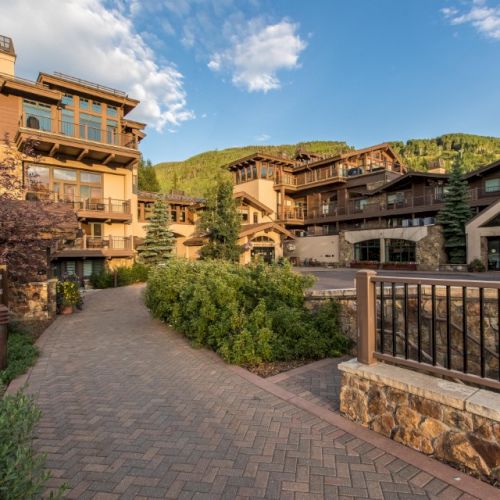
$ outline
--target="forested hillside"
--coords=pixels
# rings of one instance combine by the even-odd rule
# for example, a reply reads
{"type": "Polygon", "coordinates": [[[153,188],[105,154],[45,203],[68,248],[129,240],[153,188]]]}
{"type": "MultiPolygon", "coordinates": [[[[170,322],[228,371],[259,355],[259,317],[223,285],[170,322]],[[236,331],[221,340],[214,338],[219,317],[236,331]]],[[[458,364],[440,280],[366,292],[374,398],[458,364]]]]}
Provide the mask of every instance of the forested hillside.
{"type": "MultiPolygon", "coordinates": [[[[312,153],[327,155],[334,155],[354,148],[344,142],[334,141],[317,141],[289,145],[267,146],[250,146],[225,149],[205,152],[181,162],[168,162],[160,163],[155,166],[157,177],[163,191],[182,190],[193,196],[204,196],[214,185],[218,175],[229,175],[223,166],[237,159],[251,154],[257,151],[267,152],[271,154],[286,154],[291,157],[299,148],[312,153]]],[[[431,139],[411,139],[406,142],[398,141],[390,142],[404,159],[408,167],[413,170],[425,171],[431,163],[443,159],[447,169],[461,150],[464,165],[467,170],[471,170],[479,166],[500,158],[500,138],[488,137],[466,134],[449,134],[431,139]]]]}

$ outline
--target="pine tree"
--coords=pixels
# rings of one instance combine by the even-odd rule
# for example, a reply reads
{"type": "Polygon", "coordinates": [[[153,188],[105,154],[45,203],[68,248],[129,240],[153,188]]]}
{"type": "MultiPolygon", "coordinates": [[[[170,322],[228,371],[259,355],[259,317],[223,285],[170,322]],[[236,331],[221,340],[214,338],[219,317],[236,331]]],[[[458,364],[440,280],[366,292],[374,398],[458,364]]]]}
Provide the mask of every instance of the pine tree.
{"type": "Polygon", "coordinates": [[[153,212],[150,221],[146,229],[147,230],[145,240],[143,244],[137,248],[140,261],[149,265],[157,265],[168,260],[172,257],[175,244],[175,237],[173,233],[170,229],[170,217],[165,203],[160,198],[154,203],[153,212]]]}
{"type": "Polygon", "coordinates": [[[240,255],[240,248],[237,243],[239,237],[240,227],[240,216],[236,208],[236,204],[233,195],[233,190],[231,181],[225,180],[219,180],[214,193],[207,201],[207,207],[202,216],[200,227],[208,233],[209,242],[201,249],[201,257],[205,259],[219,259],[238,262],[240,255]]]}
{"type": "Polygon", "coordinates": [[[468,185],[463,176],[463,170],[460,158],[457,158],[453,163],[445,194],[445,205],[438,215],[438,222],[442,225],[445,242],[445,250],[447,254],[449,262],[453,264],[464,264],[466,261],[466,242],[465,225],[472,215],[468,202],[468,185]]]}
{"type": "Polygon", "coordinates": [[[138,172],[138,188],[140,191],[155,192],[159,192],[161,189],[157,178],[155,169],[152,164],[150,160],[145,161],[141,159],[139,163],[138,172]]]}

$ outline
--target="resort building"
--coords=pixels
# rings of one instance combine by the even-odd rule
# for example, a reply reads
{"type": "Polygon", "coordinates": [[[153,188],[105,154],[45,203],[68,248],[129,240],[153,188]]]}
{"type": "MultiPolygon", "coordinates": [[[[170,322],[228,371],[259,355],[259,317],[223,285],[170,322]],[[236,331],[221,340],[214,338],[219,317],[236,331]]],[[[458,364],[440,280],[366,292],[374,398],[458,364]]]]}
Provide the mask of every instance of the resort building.
{"type": "MultiPolygon", "coordinates": [[[[137,171],[140,158],[139,145],[144,136],[145,124],[132,120],[127,115],[140,103],[124,92],[60,73],[51,74],[40,73],[36,81],[30,81],[15,75],[16,56],[12,39],[0,36],[0,154],[16,159],[22,186],[18,198],[32,201],[47,200],[72,205],[80,226],[78,238],[49,256],[54,275],[77,274],[83,280],[102,269],[132,264],[136,254],[135,249],[145,235],[145,228],[154,198],[152,193],[137,193],[137,171]]],[[[175,195],[165,197],[170,204],[173,231],[178,237],[177,251],[179,255],[189,256],[182,242],[195,231],[195,209],[200,200],[175,195]]]]}
{"type": "MultiPolygon", "coordinates": [[[[266,217],[272,224],[260,227],[262,233],[248,239],[250,257],[259,236],[266,237],[267,255],[284,255],[298,264],[325,264],[354,267],[394,268],[438,270],[447,264],[441,227],[436,222],[436,216],[443,205],[448,177],[440,164],[425,173],[408,172],[402,160],[388,143],[324,158],[300,152],[292,159],[258,153],[233,162],[228,167],[233,175],[235,197],[252,201],[254,208],[260,203],[260,215],[253,215],[250,209],[242,209],[243,226],[251,228],[257,222],[250,217],[266,217]],[[292,238],[283,229],[293,234],[292,238]]],[[[500,195],[500,161],[467,174],[466,178],[470,186],[470,204],[474,214],[480,214],[468,224],[468,263],[479,257],[489,269],[499,269],[500,235],[499,199],[500,195]]]]}

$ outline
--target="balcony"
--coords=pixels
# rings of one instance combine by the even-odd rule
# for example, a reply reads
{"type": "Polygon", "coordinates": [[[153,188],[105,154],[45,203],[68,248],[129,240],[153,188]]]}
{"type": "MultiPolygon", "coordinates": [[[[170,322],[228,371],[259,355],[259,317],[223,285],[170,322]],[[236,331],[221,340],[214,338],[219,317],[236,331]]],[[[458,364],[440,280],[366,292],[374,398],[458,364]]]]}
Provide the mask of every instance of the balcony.
{"type": "Polygon", "coordinates": [[[87,160],[96,163],[113,167],[130,167],[140,156],[136,139],[132,134],[122,134],[111,128],[103,129],[92,127],[87,124],[56,120],[50,117],[28,113],[21,116],[18,131],[16,135],[16,144],[20,150],[26,142],[32,140],[36,142],[34,146],[37,152],[53,157],[57,155],[67,157],[79,161],[87,160]]]}
{"type": "Polygon", "coordinates": [[[106,258],[117,257],[123,257],[125,258],[134,256],[133,246],[131,237],[114,236],[98,237],[85,235],[74,240],[73,244],[64,247],[56,252],[53,257],[55,258],[88,257],[102,257],[106,258]]]}
{"type": "Polygon", "coordinates": [[[336,169],[332,171],[328,169],[317,169],[310,171],[301,173],[295,176],[291,175],[283,175],[277,177],[274,185],[275,189],[285,188],[285,191],[294,191],[306,187],[314,187],[337,182],[346,182],[346,177],[338,173],[336,169]]]}
{"type": "Polygon", "coordinates": [[[302,207],[285,207],[284,212],[282,206],[278,204],[277,216],[278,214],[278,221],[283,223],[292,224],[303,224],[306,217],[306,209],[302,207]]]}
{"type": "Polygon", "coordinates": [[[101,220],[107,222],[122,222],[127,223],[132,221],[131,208],[130,200],[124,200],[109,198],[98,199],[75,196],[62,195],[54,192],[38,190],[39,191],[28,191],[26,194],[26,200],[31,201],[52,201],[58,203],[63,203],[70,204],[76,212],[78,217],[82,220],[101,220]]]}

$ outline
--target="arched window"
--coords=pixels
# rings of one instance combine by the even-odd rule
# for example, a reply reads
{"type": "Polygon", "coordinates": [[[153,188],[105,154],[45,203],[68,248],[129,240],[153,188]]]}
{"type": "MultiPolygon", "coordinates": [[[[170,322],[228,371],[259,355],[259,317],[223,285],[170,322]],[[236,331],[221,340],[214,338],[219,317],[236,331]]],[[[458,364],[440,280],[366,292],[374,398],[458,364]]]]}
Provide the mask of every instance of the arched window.
{"type": "Polygon", "coordinates": [[[386,262],[402,262],[406,263],[411,262],[416,262],[416,243],[413,241],[401,239],[385,239],[385,258],[386,262]]]}
{"type": "Polygon", "coordinates": [[[355,261],[373,261],[380,262],[380,240],[376,239],[366,240],[361,242],[355,243],[354,248],[354,255],[355,261]]]}

